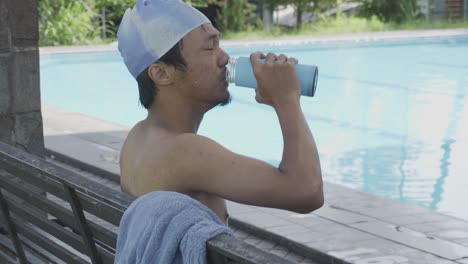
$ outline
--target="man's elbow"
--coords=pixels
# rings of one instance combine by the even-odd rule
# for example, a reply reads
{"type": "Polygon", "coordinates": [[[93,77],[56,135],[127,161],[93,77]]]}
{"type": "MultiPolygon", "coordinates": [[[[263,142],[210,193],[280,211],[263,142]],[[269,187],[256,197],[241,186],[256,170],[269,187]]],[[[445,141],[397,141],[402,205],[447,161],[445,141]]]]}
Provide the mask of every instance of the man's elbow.
{"type": "Polygon", "coordinates": [[[319,195],[321,196],[318,196],[313,199],[312,199],[304,206],[295,210],[296,213],[303,214],[307,214],[312,212],[322,207],[324,203],[324,199],[323,195],[319,195]]]}
{"type": "Polygon", "coordinates": [[[304,195],[302,205],[294,210],[297,213],[303,214],[307,214],[312,212],[322,207],[324,203],[324,198],[322,185],[320,183],[320,187],[318,187],[314,190],[312,191],[310,190],[304,195]]]}

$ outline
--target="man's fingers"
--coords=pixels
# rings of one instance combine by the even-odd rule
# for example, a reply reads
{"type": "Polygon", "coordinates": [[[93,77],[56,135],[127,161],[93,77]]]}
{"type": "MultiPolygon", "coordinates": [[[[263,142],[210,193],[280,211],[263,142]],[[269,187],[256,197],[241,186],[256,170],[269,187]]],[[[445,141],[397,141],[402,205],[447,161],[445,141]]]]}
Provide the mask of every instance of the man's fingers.
{"type": "Polygon", "coordinates": [[[287,61],[287,63],[293,64],[294,65],[298,63],[298,60],[296,58],[292,57],[290,57],[287,61]]]}
{"type": "Polygon", "coordinates": [[[252,58],[265,59],[266,57],[267,56],[263,53],[259,51],[256,52],[252,53],[251,52],[250,58],[251,58],[254,57],[252,58]]]}
{"type": "Polygon", "coordinates": [[[255,52],[250,55],[250,60],[253,67],[256,68],[257,66],[262,64],[261,59],[264,59],[265,57],[266,56],[262,53],[260,52],[255,52]]]}
{"type": "Polygon", "coordinates": [[[288,58],[286,55],[282,54],[278,56],[276,60],[277,63],[283,63],[287,62],[288,58]]]}
{"type": "Polygon", "coordinates": [[[254,70],[254,73],[258,73],[260,69],[261,64],[265,64],[269,65],[278,64],[288,63],[294,65],[298,63],[297,59],[293,57],[288,58],[285,54],[281,54],[278,56],[271,52],[266,55],[260,52],[255,52],[250,55],[250,60],[254,70]],[[261,61],[265,59],[264,63],[261,61]]]}
{"type": "Polygon", "coordinates": [[[265,64],[272,64],[276,61],[277,57],[275,54],[270,52],[271,53],[268,53],[265,60],[265,64]]]}

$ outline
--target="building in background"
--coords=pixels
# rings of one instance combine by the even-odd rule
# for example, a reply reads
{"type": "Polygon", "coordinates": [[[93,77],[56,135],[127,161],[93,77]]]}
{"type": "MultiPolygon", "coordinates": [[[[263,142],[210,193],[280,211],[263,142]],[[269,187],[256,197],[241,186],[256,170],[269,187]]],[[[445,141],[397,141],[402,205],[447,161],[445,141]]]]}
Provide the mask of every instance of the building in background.
{"type": "MultiPolygon", "coordinates": [[[[430,20],[468,20],[468,0],[417,0],[417,5],[422,15],[430,20]]],[[[319,14],[315,14],[307,12],[302,13],[302,21],[307,22],[313,21],[325,16],[334,16],[339,11],[344,12],[342,13],[356,14],[362,5],[362,1],[357,0],[353,1],[343,1],[339,7],[332,8],[319,14]]],[[[273,11],[271,19],[270,17],[263,23],[268,24],[273,23],[278,25],[291,27],[296,25],[296,11],[293,5],[280,6],[273,11]]],[[[264,19],[269,14],[268,10],[264,10],[263,17],[264,19]]]]}
{"type": "Polygon", "coordinates": [[[468,5],[468,0],[418,0],[418,4],[420,8],[422,13],[427,17],[432,20],[443,20],[448,19],[455,20],[468,19],[468,13],[467,15],[468,5]]]}

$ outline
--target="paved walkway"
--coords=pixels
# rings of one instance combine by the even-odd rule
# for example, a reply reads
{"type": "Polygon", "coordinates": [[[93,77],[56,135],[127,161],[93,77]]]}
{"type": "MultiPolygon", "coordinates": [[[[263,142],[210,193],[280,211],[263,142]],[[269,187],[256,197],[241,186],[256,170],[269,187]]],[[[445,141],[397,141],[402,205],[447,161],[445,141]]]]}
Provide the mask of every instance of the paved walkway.
{"type": "MultiPolygon", "coordinates": [[[[294,257],[306,262],[301,257],[319,258],[325,263],[331,263],[336,258],[359,264],[368,263],[461,263],[468,264],[468,222],[433,212],[427,209],[401,203],[374,196],[329,183],[324,184],[326,204],[321,208],[310,214],[302,215],[280,210],[250,206],[229,202],[228,207],[232,217],[241,221],[240,226],[254,235],[249,241],[253,244],[261,247],[262,241],[269,240],[281,245],[288,245],[286,249],[274,251],[280,255],[294,257]]],[[[56,158],[68,157],[67,161],[88,164],[89,169],[97,168],[98,174],[108,177],[98,180],[104,184],[117,188],[119,169],[118,164],[119,152],[129,128],[117,125],[47,105],[42,106],[46,148],[56,153],[56,158]]]]}
{"type": "MultiPolygon", "coordinates": [[[[267,244],[266,249],[301,263],[309,263],[307,257],[319,259],[321,263],[383,263],[387,264],[398,263],[449,263],[468,264],[468,222],[418,207],[397,202],[363,193],[330,183],[324,183],[326,205],[310,214],[301,215],[282,210],[256,207],[229,202],[228,207],[232,217],[241,221],[235,224],[253,237],[245,240],[261,248],[267,244]],[[274,241],[273,249],[265,240],[274,241]],[[275,246],[283,245],[283,249],[274,250],[275,246]]],[[[117,188],[119,170],[118,163],[119,152],[129,128],[113,124],[43,104],[43,113],[46,148],[54,152],[57,158],[64,158],[71,164],[75,163],[105,177],[97,180],[102,183],[117,188]]],[[[245,42],[223,41],[223,46],[260,44],[265,43],[326,43],[330,41],[371,41],[377,39],[397,40],[418,37],[451,36],[468,35],[468,29],[453,30],[403,31],[380,33],[347,34],[321,37],[295,37],[245,42]]],[[[41,54],[83,51],[108,50],[115,50],[117,46],[113,45],[99,47],[41,48],[41,54]]]]}

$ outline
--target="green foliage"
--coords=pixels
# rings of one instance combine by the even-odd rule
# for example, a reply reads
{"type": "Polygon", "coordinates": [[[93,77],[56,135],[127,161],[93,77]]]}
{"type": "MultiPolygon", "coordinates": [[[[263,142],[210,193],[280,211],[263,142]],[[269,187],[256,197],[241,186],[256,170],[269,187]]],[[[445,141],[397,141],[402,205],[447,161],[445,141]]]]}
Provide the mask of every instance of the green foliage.
{"type": "Polygon", "coordinates": [[[436,29],[463,28],[468,28],[468,21],[439,21],[431,22],[424,19],[412,20],[400,23],[393,22],[385,23],[377,18],[377,16],[367,19],[360,17],[348,17],[344,16],[338,20],[330,17],[314,23],[305,24],[298,28],[293,29],[275,26],[270,28],[269,30],[260,30],[236,32],[227,32],[223,35],[223,39],[250,39],[273,38],[291,36],[305,36],[344,33],[368,32],[398,30],[413,30],[436,29]]]}
{"type": "Polygon", "coordinates": [[[210,4],[214,4],[219,5],[220,3],[219,1],[215,0],[185,0],[183,1],[191,5],[196,8],[204,8],[208,6],[210,4]]]}
{"type": "Polygon", "coordinates": [[[287,0],[261,0],[261,3],[265,6],[267,7],[272,11],[277,7],[280,5],[282,5],[287,4],[287,0]]]}
{"type": "Polygon", "coordinates": [[[302,22],[302,14],[306,11],[312,11],[312,10],[314,6],[312,5],[314,1],[308,0],[290,0],[292,1],[287,1],[289,2],[295,6],[296,10],[296,24],[299,28],[301,26],[302,22]]]}
{"type": "MultiPolygon", "coordinates": [[[[343,14],[337,14],[337,18],[331,17],[305,24],[293,29],[274,26],[267,30],[263,30],[263,23],[259,16],[259,11],[255,5],[246,0],[183,0],[198,8],[205,8],[209,5],[216,5],[220,7],[221,13],[218,23],[225,39],[266,38],[294,35],[303,35],[377,31],[397,29],[420,29],[468,27],[467,22],[456,22],[452,23],[442,22],[431,23],[421,18],[417,6],[417,0],[353,0],[363,2],[361,17],[347,17],[343,14]]],[[[102,43],[115,40],[115,35],[125,10],[133,6],[137,0],[38,0],[39,14],[40,45],[69,45],[102,43]],[[106,37],[101,39],[102,25],[102,10],[106,10],[106,37]]],[[[301,12],[311,12],[320,13],[348,0],[260,0],[262,5],[274,9],[279,5],[292,4],[301,12]]]]}
{"type": "Polygon", "coordinates": [[[417,5],[417,0],[390,0],[392,1],[384,0],[360,0],[363,4],[361,10],[361,15],[365,17],[370,17],[375,15],[385,22],[395,22],[400,23],[404,21],[416,19],[420,16],[417,5]]]}
{"type": "Polygon", "coordinates": [[[262,0],[262,3],[268,7],[272,11],[280,5],[293,5],[296,10],[296,22],[299,28],[302,23],[302,13],[307,12],[318,13],[337,5],[341,0],[262,0]]]}
{"type": "Polygon", "coordinates": [[[118,27],[121,21],[122,17],[127,9],[133,7],[137,0],[96,0],[96,7],[95,9],[98,14],[99,12],[99,23],[102,31],[103,29],[103,18],[102,13],[105,9],[105,16],[106,34],[105,38],[115,38],[118,27]]]}
{"type": "Polygon", "coordinates": [[[341,33],[347,33],[366,32],[383,31],[385,28],[385,24],[376,17],[378,16],[373,16],[369,19],[362,18],[356,17],[347,17],[343,16],[339,19],[331,18],[332,17],[326,18],[315,23],[310,23],[305,25],[300,29],[304,33],[326,34],[341,33]]]}
{"type": "Polygon", "coordinates": [[[468,21],[429,21],[425,19],[418,19],[416,20],[411,20],[401,23],[391,23],[388,25],[389,29],[394,30],[414,30],[435,29],[447,29],[464,28],[468,28],[468,21]]]}
{"type": "Polygon", "coordinates": [[[402,13],[403,21],[412,21],[422,17],[422,15],[419,10],[417,4],[418,3],[414,0],[406,0],[408,1],[404,1],[400,2],[400,9],[402,13]]]}
{"type": "Polygon", "coordinates": [[[257,23],[258,19],[256,16],[256,5],[249,3],[248,0],[226,0],[223,5],[221,18],[223,31],[239,31],[250,30],[254,29],[258,27],[257,23]]]}
{"type": "Polygon", "coordinates": [[[90,40],[98,36],[99,32],[96,28],[94,19],[96,14],[93,10],[94,6],[94,0],[88,0],[76,1],[70,0],[39,0],[38,5],[40,17],[39,20],[39,26],[40,38],[39,43],[41,46],[50,45],[62,45],[85,44],[90,40]]]}
{"type": "Polygon", "coordinates": [[[287,36],[333,34],[340,33],[363,32],[382,31],[386,29],[386,25],[375,16],[370,19],[367,19],[359,17],[348,17],[344,16],[338,20],[330,17],[321,20],[317,22],[305,24],[297,28],[272,27],[268,30],[260,30],[250,31],[234,32],[230,31],[223,34],[223,39],[249,39],[266,38],[287,36]]]}

